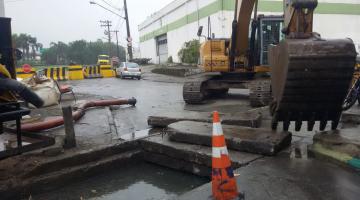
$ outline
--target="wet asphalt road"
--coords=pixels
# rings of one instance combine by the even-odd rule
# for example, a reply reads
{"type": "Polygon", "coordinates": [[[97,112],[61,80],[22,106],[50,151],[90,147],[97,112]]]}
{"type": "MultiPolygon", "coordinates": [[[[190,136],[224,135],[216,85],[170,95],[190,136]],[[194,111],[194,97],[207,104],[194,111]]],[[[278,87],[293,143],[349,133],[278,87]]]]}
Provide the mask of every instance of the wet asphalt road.
{"type": "Polygon", "coordinates": [[[135,107],[129,107],[123,108],[115,114],[114,119],[117,123],[118,129],[120,135],[130,133],[141,130],[148,129],[147,120],[147,116],[165,113],[176,113],[180,115],[188,111],[209,112],[216,110],[224,112],[236,112],[250,110],[247,99],[248,90],[231,90],[231,95],[224,100],[220,101],[213,100],[209,100],[206,104],[194,106],[185,105],[182,96],[182,82],[180,82],[178,78],[173,78],[173,80],[167,76],[162,77],[156,77],[156,81],[151,77],[146,80],[139,80],[111,78],[99,79],[88,79],[80,81],[73,81],[69,82],[74,88],[75,93],[78,93],[102,96],[104,99],[109,98],[130,98],[135,97],[138,102],[135,107]],[[162,80],[166,80],[166,82],[160,81],[162,80]]]}
{"type": "Polygon", "coordinates": [[[115,78],[110,78],[106,79],[94,79],[79,81],[75,81],[71,82],[76,93],[83,93],[103,96],[105,99],[110,97],[113,98],[136,98],[138,102],[137,102],[136,107],[127,107],[120,110],[114,117],[118,123],[122,130],[118,130],[123,134],[127,133],[130,131],[134,131],[146,129],[148,128],[147,123],[147,116],[167,111],[168,112],[184,112],[184,105],[181,94],[181,84],[175,83],[165,83],[142,80],[133,80],[129,79],[123,80],[115,78]]]}

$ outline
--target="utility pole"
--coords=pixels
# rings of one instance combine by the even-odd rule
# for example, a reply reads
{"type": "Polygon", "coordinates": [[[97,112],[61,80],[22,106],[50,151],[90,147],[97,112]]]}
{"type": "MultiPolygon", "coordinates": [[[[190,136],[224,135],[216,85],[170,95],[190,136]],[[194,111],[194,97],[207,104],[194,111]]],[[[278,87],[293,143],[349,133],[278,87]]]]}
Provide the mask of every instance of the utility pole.
{"type": "Polygon", "coordinates": [[[112,56],[111,53],[112,55],[111,44],[111,33],[110,28],[112,25],[111,26],[111,21],[107,20],[103,21],[100,21],[101,25],[101,27],[107,27],[107,30],[105,35],[109,36],[108,37],[108,45],[109,51],[108,49],[109,53],[109,58],[113,57],[112,56]]]}
{"type": "Polygon", "coordinates": [[[129,22],[129,18],[128,13],[126,0],[124,0],[124,4],[125,18],[126,22],[127,34],[128,48],[129,60],[132,60],[133,59],[132,44],[132,40],[130,32],[129,22]]]}
{"type": "Polygon", "coordinates": [[[120,31],[117,30],[113,30],[115,31],[111,31],[114,32],[116,34],[116,38],[117,52],[117,57],[120,59],[119,45],[118,40],[118,32],[120,31]]]}
{"type": "Polygon", "coordinates": [[[0,0],[0,17],[5,17],[5,4],[4,0],[0,0]]]}

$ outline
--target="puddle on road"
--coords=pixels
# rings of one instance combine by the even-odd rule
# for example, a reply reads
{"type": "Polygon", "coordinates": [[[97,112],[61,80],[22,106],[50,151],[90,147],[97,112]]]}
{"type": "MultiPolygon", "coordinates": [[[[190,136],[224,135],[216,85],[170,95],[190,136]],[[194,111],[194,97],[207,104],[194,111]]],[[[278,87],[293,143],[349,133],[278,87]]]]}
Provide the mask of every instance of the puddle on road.
{"type": "Polygon", "coordinates": [[[154,129],[146,129],[144,130],[136,131],[132,133],[121,135],[115,139],[127,140],[125,141],[127,141],[139,139],[147,137],[151,135],[153,135],[161,132],[160,130],[154,129]]]}
{"type": "Polygon", "coordinates": [[[68,185],[55,191],[52,191],[41,195],[33,196],[33,200],[77,200],[81,199],[92,200],[125,200],[134,199],[138,200],[159,199],[173,199],[209,181],[206,179],[195,176],[144,162],[139,163],[125,168],[109,171],[108,173],[99,175],[95,177],[68,185]]]}

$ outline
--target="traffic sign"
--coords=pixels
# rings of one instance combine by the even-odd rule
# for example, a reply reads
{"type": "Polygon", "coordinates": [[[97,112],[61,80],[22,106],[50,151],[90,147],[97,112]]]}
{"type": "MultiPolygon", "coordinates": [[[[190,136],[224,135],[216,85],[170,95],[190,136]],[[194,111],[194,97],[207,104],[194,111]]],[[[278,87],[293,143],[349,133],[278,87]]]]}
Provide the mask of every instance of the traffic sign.
{"type": "Polygon", "coordinates": [[[32,71],[32,67],[28,64],[24,64],[22,67],[24,73],[30,73],[32,71]]]}

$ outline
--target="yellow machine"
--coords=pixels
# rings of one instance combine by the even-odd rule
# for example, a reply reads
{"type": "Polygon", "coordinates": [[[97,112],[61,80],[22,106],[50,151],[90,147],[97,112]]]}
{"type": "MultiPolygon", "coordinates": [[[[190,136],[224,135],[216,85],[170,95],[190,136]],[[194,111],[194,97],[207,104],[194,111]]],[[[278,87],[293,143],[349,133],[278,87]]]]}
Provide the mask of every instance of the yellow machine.
{"type": "MultiPolygon", "coordinates": [[[[234,18],[232,25],[232,34],[230,39],[220,39],[208,38],[206,42],[200,46],[200,65],[206,71],[203,75],[185,83],[183,87],[183,97],[186,103],[192,104],[201,103],[209,96],[226,94],[230,88],[250,88],[250,103],[254,106],[261,106],[270,104],[270,112],[273,117],[272,128],[276,129],[279,121],[283,121],[283,129],[288,130],[291,121],[295,121],[295,130],[300,131],[303,121],[308,121],[308,130],[312,130],[316,120],[320,122],[320,130],[325,129],[327,122],[332,120],[332,129],[336,129],[342,112],[342,105],[354,71],[356,53],[354,43],[349,39],[325,40],[312,30],[313,13],[317,5],[317,0],[284,0],[284,16],[257,16],[257,0],[236,0],[234,18]],[[270,72],[271,81],[263,76],[265,72],[270,72]],[[251,20],[252,11],[255,17],[251,20]]],[[[200,37],[202,30],[202,26],[197,33],[200,37]]]]}
{"type": "MultiPolygon", "coordinates": [[[[199,61],[200,67],[207,73],[195,80],[191,80],[185,83],[183,89],[183,93],[184,101],[188,104],[198,104],[204,102],[208,97],[215,96],[222,96],[226,94],[230,88],[250,88],[250,104],[255,107],[268,105],[271,99],[270,82],[268,72],[270,72],[267,55],[269,45],[279,42],[283,36],[281,32],[283,25],[283,16],[267,16],[261,15],[257,16],[256,7],[254,13],[254,18],[251,23],[251,31],[249,39],[249,29],[251,14],[256,1],[248,1],[251,3],[241,6],[237,1],[236,8],[236,15],[233,24],[233,30],[232,37],[228,39],[207,38],[205,42],[201,44],[199,61]],[[246,19],[244,11],[248,10],[246,19]],[[237,33],[245,33],[239,35],[237,33]]],[[[202,28],[201,26],[197,34],[201,37],[202,28]]]]}
{"type": "Polygon", "coordinates": [[[109,56],[107,55],[99,55],[98,58],[97,65],[111,65],[109,56]]]}

